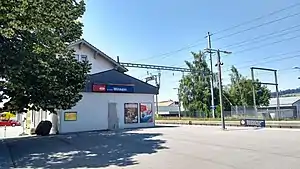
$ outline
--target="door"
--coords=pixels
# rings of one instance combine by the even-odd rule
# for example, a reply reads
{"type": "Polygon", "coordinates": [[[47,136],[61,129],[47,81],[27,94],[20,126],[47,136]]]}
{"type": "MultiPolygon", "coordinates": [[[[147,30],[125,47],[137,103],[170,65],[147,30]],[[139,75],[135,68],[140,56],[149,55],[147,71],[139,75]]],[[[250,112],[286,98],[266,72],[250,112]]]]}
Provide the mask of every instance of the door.
{"type": "Polygon", "coordinates": [[[111,130],[118,129],[118,123],[117,108],[116,109],[117,103],[108,103],[108,129],[111,130]]]}

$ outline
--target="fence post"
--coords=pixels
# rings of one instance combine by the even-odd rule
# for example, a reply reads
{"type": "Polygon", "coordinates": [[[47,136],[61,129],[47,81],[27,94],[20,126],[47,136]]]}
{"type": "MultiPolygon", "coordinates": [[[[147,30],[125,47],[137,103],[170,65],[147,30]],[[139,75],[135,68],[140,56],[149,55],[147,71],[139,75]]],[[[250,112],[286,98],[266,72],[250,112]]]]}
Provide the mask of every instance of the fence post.
{"type": "Polygon", "coordinates": [[[6,124],[4,127],[4,138],[6,138],[6,124]]]}

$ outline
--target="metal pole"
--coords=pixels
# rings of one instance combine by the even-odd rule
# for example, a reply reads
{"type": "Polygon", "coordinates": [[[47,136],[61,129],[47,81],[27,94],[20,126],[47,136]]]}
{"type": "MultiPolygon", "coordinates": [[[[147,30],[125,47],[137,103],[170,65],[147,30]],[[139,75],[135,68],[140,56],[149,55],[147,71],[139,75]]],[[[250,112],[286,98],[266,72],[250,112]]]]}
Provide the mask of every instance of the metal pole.
{"type": "MultiPolygon", "coordinates": [[[[214,98],[214,94],[213,79],[213,66],[212,57],[212,53],[211,51],[209,52],[210,60],[211,76],[210,75],[211,80],[210,78],[211,92],[211,103],[212,113],[212,117],[215,118],[215,111],[214,98]]],[[[211,37],[210,39],[211,35],[209,31],[207,36],[208,40],[208,49],[211,49],[211,37]]]]}
{"type": "Polygon", "coordinates": [[[156,94],[156,113],[158,116],[158,94],[156,94]]]}
{"type": "Polygon", "coordinates": [[[274,73],[275,77],[276,90],[277,104],[276,110],[278,114],[278,118],[279,118],[280,112],[280,101],[279,96],[278,83],[277,76],[277,72],[275,69],[274,73]]]}
{"type": "Polygon", "coordinates": [[[180,91],[178,87],[178,95],[177,93],[178,97],[178,104],[179,114],[178,115],[180,120],[181,118],[181,108],[180,95],[179,93],[180,91]]]}
{"type": "MultiPolygon", "coordinates": [[[[158,75],[158,79],[156,75],[155,79],[158,90],[159,92],[160,86],[160,80],[161,74],[159,71],[158,75]]],[[[156,94],[156,104],[157,116],[158,114],[158,94],[156,94]]]]}
{"type": "Polygon", "coordinates": [[[252,82],[252,86],[253,98],[253,105],[256,112],[257,112],[256,99],[255,85],[254,81],[255,83],[254,75],[254,71],[252,67],[251,69],[252,82]]]}
{"type": "Polygon", "coordinates": [[[223,108],[223,99],[221,98],[223,98],[222,94],[223,96],[222,87],[222,83],[221,66],[222,62],[221,64],[220,53],[220,52],[218,49],[217,53],[218,61],[217,60],[218,72],[219,86],[219,90],[220,104],[221,116],[222,128],[223,130],[227,129],[225,127],[225,122],[223,108]]]}
{"type": "Polygon", "coordinates": [[[158,88],[160,88],[161,75],[160,71],[158,74],[158,88]]]}
{"type": "MultiPolygon", "coordinates": [[[[158,116],[158,94],[156,94],[156,113],[158,116]]],[[[157,88],[158,92],[159,90],[158,80],[156,79],[158,79],[157,76],[153,76],[155,77],[155,81],[157,88]]]]}

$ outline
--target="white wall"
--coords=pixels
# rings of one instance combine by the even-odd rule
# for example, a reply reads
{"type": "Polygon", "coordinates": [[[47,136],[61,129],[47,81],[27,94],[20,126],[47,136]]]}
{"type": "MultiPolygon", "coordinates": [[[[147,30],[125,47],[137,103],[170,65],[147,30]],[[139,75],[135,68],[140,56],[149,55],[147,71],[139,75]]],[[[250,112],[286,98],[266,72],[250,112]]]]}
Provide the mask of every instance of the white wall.
{"type": "Polygon", "coordinates": [[[83,44],[81,45],[81,49],[79,49],[79,45],[76,45],[73,47],[75,51],[75,54],[79,54],[79,60],[82,54],[83,55],[87,55],[87,60],[92,64],[91,67],[90,74],[92,74],[105,71],[110,70],[114,68],[114,65],[98,54],[94,57],[94,51],[87,46],[83,44]]]}
{"type": "Polygon", "coordinates": [[[145,127],[154,126],[154,118],[152,123],[144,123],[128,124],[124,124],[124,103],[135,103],[148,102],[152,103],[152,111],[153,109],[154,95],[148,94],[127,94],[121,93],[123,94],[113,93],[90,93],[84,92],[82,100],[78,102],[76,106],[69,110],[66,110],[61,113],[60,114],[60,118],[59,133],[76,132],[83,131],[100,130],[104,130],[108,128],[108,103],[110,102],[117,103],[117,108],[119,123],[119,128],[145,127]],[[64,112],[68,111],[77,111],[77,121],[64,121],[64,112]]]}

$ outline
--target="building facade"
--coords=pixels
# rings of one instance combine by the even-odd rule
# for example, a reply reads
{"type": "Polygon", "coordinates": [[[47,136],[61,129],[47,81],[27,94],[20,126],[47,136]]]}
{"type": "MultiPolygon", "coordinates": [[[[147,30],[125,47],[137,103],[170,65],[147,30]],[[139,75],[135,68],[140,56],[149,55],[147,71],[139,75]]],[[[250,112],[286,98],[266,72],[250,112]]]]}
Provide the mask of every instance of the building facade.
{"type": "Polygon", "coordinates": [[[261,108],[270,114],[272,118],[300,118],[300,97],[280,97],[279,100],[280,113],[276,113],[277,103],[277,98],[271,98],[269,102],[269,106],[261,108]]]}
{"type": "MultiPolygon", "coordinates": [[[[179,104],[181,104],[177,101],[169,100],[165,100],[167,101],[162,101],[158,102],[158,111],[157,115],[162,116],[178,116],[179,114],[179,104]]],[[[183,106],[181,105],[180,107],[181,115],[184,110],[183,106]]],[[[156,107],[155,110],[157,110],[156,107]]]]}
{"type": "Polygon", "coordinates": [[[53,126],[50,133],[62,133],[100,130],[145,127],[150,127],[155,125],[154,114],[154,95],[159,93],[156,87],[130,76],[126,74],[127,69],[98,49],[83,39],[69,45],[76,51],[74,57],[79,61],[86,60],[91,63],[91,69],[85,87],[81,93],[83,97],[75,106],[68,110],[58,110],[57,114],[51,114],[48,112],[37,112],[31,111],[27,113],[27,122],[30,126],[27,125],[27,131],[36,127],[41,120],[48,120],[52,121],[53,126]]]}

